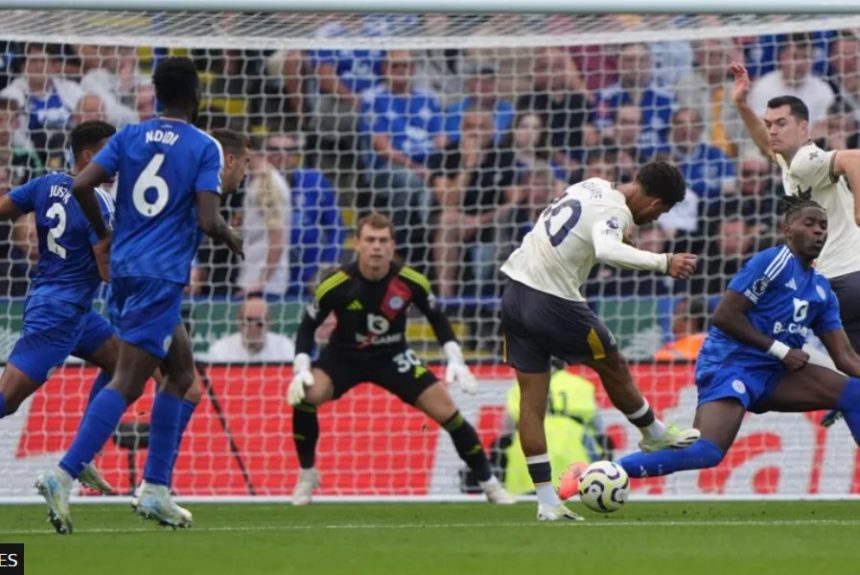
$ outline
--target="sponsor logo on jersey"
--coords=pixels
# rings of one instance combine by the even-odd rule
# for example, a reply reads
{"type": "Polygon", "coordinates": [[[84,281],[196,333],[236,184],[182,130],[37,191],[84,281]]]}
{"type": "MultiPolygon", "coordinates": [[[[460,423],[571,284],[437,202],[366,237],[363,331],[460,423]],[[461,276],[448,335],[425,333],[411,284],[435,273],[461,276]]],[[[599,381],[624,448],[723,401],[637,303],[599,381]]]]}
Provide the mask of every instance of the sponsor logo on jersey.
{"type": "Polygon", "coordinates": [[[370,333],[374,335],[381,335],[386,333],[390,326],[389,321],[384,317],[373,314],[368,314],[367,319],[367,328],[370,333]]]}
{"type": "Polygon", "coordinates": [[[809,302],[798,298],[793,298],[794,311],[793,316],[793,321],[797,322],[801,322],[805,320],[808,314],[809,302]]]}

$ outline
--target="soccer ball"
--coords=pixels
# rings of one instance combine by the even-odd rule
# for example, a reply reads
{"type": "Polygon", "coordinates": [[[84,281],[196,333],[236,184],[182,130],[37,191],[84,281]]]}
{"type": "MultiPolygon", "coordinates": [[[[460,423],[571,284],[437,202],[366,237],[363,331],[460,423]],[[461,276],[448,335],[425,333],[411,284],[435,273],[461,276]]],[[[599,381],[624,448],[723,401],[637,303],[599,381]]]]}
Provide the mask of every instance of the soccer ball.
{"type": "Polygon", "coordinates": [[[582,503],[592,510],[603,513],[608,513],[618,510],[627,500],[629,493],[629,477],[622,467],[610,461],[599,461],[588,466],[580,476],[579,493],[582,503]]]}

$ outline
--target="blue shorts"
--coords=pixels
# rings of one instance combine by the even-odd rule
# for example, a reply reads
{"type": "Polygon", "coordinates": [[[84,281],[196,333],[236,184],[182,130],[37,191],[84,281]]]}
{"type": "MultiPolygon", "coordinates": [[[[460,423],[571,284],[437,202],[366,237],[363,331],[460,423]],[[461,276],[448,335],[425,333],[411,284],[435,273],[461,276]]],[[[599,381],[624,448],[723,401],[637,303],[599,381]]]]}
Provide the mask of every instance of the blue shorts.
{"type": "Polygon", "coordinates": [[[732,366],[699,360],[696,365],[695,380],[698,392],[698,405],[726,398],[734,398],[739,400],[747,410],[756,411],[755,404],[770,394],[782,378],[786,369],[780,365],[770,366],[732,366]]]}
{"type": "Polygon", "coordinates": [[[24,321],[21,338],[17,341],[9,357],[9,362],[34,381],[40,384],[47,380],[51,371],[62,364],[70,354],[85,358],[91,355],[105,343],[114,333],[109,323],[96,312],[49,298],[34,297],[27,300],[24,313],[24,321]]]}
{"type": "Polygon", "coordinates": [[[112,278],[111,287],[115,308],[117,333],[120,339],[141,349],[162,360],[166,356],[172,342],[172,337],[176,328],[182,322],[181,311],[184,285],[160,279],[131,277],[112,278]]]}

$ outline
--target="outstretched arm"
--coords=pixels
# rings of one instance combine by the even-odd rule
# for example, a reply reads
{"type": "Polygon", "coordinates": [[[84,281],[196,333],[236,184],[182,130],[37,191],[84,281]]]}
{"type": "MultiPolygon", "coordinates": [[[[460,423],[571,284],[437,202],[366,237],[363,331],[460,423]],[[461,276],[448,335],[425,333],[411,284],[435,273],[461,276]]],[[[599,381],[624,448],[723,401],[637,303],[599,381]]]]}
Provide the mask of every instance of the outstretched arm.
{"type": "Polygon", "coordinates": [[[751,85],[750,79],[746,69],[742,64],[733,61],[728,67],[734,77],[734,84],[732,96],[736,107],[750,136],[762,153],[773,160],[774,156],[770,144],[766,126],[763,121],[749,105],[747,101],[751,85]]]}
{"type": "Polygon", "coordinates": [[[722,298],[711,319],[712,324],[736,341],[768,353],[778,358],[790,368],[794,370],[802,368],[807,362],[809,358],[808,354],[799,349],[793,349],[781,342],[757,330],[747,317],[746,312],[755,307],[752,301],[730,288],[722,298]]]}
{"type": "Polygon", "coordinates": [[[695,270],[697,255],[684,253],[674,254],[659,254],[638,249],[626,243],[624,234],[619,223],[615,217],[605,221],[596,223],[592,230],[592,236],[596,259],[617,268],[660,272],[665,273],[675,278],[685,279],[690,277],[695,270]]]}

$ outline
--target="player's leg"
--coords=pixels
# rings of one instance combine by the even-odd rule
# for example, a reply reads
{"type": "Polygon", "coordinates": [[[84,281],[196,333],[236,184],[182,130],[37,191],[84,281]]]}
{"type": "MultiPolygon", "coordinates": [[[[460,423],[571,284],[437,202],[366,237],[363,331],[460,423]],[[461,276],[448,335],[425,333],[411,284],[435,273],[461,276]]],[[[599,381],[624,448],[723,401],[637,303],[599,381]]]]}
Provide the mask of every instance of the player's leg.
{"type": "Polygon", "coordinates": [[[183,399],[195,380],[195,372],[190,339],[182,321],[176,322],[168,351],[161,364],[163,377],[154,401],[151,416],[149,449],[143,475],[143,482],[138,492],[138,503],[136,512],[143,517],[153,519],[164,525],[175,527],[189,527],[193,519],[190,512],[176,505],[170,494],[170,479],[180,437],[179,432],[183,399]]]}
{"type": "Polygon", "coordinates": [[[750,408],[755,411],[805,412],[823,409],[836,409],[841,411],[855,441],[860,445],[860,379],[846,376],[818,365],[807,364],[803,369],[793,372],[787,372],[765,396],[750,408]]]}
{"type": "Polygon", "coordinates": [[[316,447],[319,437],[319,427],[317,411],[322,404],[333,399],[335,395],[335,380],[345,383],[340,395],[357,382],[353,383],[347,370],[337,368],[337,362],[324,354],[311,370],[314,380],[313,386],[306,388],[304,401],[293,407],[293,439],[300,466],[299,475],[292,494],[292,504],[296,506],[311,504],[313,491],[320,486],[320,478],[315,466],[316,447]]]}
{"type": "Polygon", "coordinates": [[[10,361],[6,366],[0,378],[0,419],[6,416],[15,413],[25,399],[37,391],[43,382],[39,382],[34,380],[10,361]]]}
{"type": "Polygon", "coordinates": [[[519,283],[511,281],[505,287],[502,304],[501,323],[504,336],[505,359],[515,370],[520,393],[520,415],[518,431],[529,474],[537,492],[539,520],[583,519],[562,505],[552,481],[552,470],[548,453],[544,425],[544,420],[549,392],[551,353],[547,350],[557,335],[544,328],[554,322],[548,317],[554,313],[552,296],[538,292],[519,283]]]}
{"type": "Polygon", "coordinates": [[[194,378],[191,386],[185,394],[182,401],[176,448],[170,470],[169,485],[172,485],[172,478],[178,456],[180,452],[183,438],[194,412],[202,399],[203,385],[201,375],[197,374],[194,378]]]}
{"type": "MultiPolygon", "coordinates": [[[[588,342],[592,350],[592,357],[582,362],[597,373],[611,401],[644,436],[639,445],[643,451],[656,451],[668,448],[682,448],[693,444],[699,437],[699,432],[695,429],[682,430],[673,425],[667,427],[661,420],[657,419],[650,405],[635,385],[626,360],[617,350],[607,350],[602,342],[603,338],[596,326],[589,335],[588,342]]],[[[602,323],[598,326],[603,329],[602,323]]]]}
{"type": "Polygon", "coordinates": [[[713,467],[719,464],[734,441],[743,420],[746,410],[741,402],[733,398],[723,398],[698,405],[693,426],[701,432],[700,439],[687,448],[673,450],[665,450],[648,453],[640,451],[621,458],[618,462],[631,477],[652,477],[666,475],[680,471],[713,467]]]}
{"type": "Polygon", "coordinates": [[[387,369],[388,375],[385,387],[392,391],[399,390],[395,393],[404,401],[413,405],[431,418],[448,432],[459,456],[473,473],[489,502],[503,505],[516,503],[515,498],[510,495],[491,472],[488,459],[475,429],[461,414],[445,387],[429,370],[420,364],[412,367],[416,373],[391,373],[392,369],[387,369]]]}

